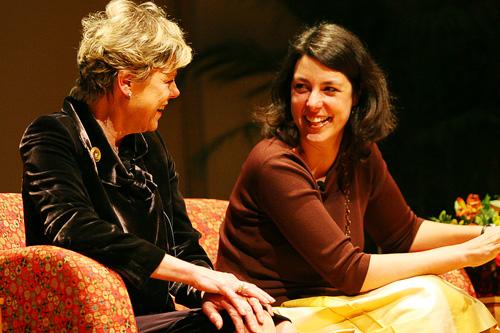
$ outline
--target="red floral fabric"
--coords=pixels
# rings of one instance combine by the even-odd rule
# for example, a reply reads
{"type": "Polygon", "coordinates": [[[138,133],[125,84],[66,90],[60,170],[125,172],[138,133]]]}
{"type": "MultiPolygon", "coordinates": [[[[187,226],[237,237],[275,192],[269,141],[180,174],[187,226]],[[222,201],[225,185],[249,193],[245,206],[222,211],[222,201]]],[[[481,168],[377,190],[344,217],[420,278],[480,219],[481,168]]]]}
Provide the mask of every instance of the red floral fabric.
{"type": "Polygon", "coordinates": [[[24,246],[25,242],[21,195],[17,193],[13,194],[0,193],[0,298],[5,299],[2,308],[2,323],[4,332],[131,332],[138,332],[126,287],[119,275],[93,260],[75,252],[54,246],[24,246]]]}
{"type": "Polygon", "coordinates": [[[464,269],[460,269],[458,270],[454,270],[441,275],[439,276],[443,279],[460,288],[473,297],[477,296],[473,286],[470,279],[468,275],[464,269]]]}
{"type": "Polygon", "coordinates": [[[23,209],[21,197],[20,193],[0,193],[0,250],[4,250],[21,247],[25,247],[25,233],[23,219],[23,209]]]}
{"type": "Polygon", "coordinates": [[[224,218],[226,209],[229,201],[213,199],[201,199],[187,198],[185,200],[187,211],[193,225],[202,235],[200,242],[201,246],[204,248],[212,262],[215,262],[218,249],[219,231],[220,226],[224,218]]]}

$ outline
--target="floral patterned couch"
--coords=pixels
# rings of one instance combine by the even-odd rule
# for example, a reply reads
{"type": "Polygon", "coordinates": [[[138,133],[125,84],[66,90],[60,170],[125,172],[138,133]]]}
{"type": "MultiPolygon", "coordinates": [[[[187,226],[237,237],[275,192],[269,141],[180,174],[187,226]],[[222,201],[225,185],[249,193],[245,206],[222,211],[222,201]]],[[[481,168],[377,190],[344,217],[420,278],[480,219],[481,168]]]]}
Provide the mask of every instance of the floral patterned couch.
{"type": "MultiPolygon", "coordinates": [[[[0,193],[0,301],[0,308],[3,319],[3,332],[137,332],[133,312],[125,285],[119,275],[93,260],[72,251],[53,246],[25,246],[22,200],[19,193],[0,193]]],[[[194,225],[203,235],[200,241],[211,259],[215,260],[218,243],[218,230],[227,206],[227,201],[212,199],[193,199],[187,198],[186,203],[188,213],[194,225]]],[[[472,295],[476,295],[467,275],[463,270],[446,273],[443,277],[472,295]]]]}
{"type": "Polygon", "coordinates": [[[0,193],[0,298],[4,298],[1,310],[3,322],[3,332],[138,332],[126,287],[119,275],[91,259],[72,251],[54,246],[25,246],[23,215],[21,195],[17,193],[0,193]]]}

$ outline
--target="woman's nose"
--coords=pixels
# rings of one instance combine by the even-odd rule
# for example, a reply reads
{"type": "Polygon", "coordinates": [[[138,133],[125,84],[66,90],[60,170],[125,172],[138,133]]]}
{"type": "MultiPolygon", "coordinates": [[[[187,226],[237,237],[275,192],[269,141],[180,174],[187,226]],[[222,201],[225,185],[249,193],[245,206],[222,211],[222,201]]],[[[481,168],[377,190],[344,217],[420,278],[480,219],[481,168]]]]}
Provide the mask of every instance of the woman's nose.
{"type": "Polygon", "coordinates": [[[180,92],[177,86],[175,81],[174,81],[170,84],[169,88],[170,94],[170,98],[177,98],[180,94],[180,92]]]}
{"type": "Polygon", "coordinates": [[[312,90],[309,95],[306,103],[307,107],[312,111],[314,111],[319,110],[322,106],[323,101],[322,98],[321,94],[317,91],[316,90],[312,90]]]}

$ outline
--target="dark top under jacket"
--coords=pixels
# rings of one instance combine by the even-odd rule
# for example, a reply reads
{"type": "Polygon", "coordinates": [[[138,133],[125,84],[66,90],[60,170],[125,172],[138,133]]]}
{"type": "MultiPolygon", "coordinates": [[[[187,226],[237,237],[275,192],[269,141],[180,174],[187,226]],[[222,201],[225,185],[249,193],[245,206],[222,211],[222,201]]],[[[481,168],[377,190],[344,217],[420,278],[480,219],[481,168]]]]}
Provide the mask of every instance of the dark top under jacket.
{"type": "Polygon", "coordinates": [[[168,282],[150,278],[166,253],[195,264],[207,267],[213,266],[198,242],[200,235],[192,226],[187,214],[184,202],[178,188],[178,178],[173,161],[158,133],[154,132],[127,135],[122,141],[118,155],[110,146],[101,128],[85,104],[67,97],[60,112],[39,117],[28,127],[21,140],[20,151],[24,167],[22,191],[25,219],[27,245],[50,244],[66,248],[81,253],[98,261],[119,273],[126,283],[136,315],[165,312],[174,310],[170,294],[175,296],[176,302],[191,307],[200,305],[200,292],[184,284],[168,282]]]}

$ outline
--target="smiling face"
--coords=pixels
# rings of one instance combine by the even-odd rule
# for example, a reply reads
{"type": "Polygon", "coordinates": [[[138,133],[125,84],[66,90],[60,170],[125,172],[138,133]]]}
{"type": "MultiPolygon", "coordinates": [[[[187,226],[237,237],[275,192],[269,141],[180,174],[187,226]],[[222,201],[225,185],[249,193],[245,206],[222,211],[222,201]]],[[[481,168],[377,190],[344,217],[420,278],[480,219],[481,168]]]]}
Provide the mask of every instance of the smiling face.
{"type": "Polygon", "coordinates": [[[127,124],[133,128],[128,131],[131,133],[153,131],[157,129],[159,120],[165,110],[169,100],[177,97],[181,94],[175,83],[176,71],[168,73],[161,69],[154,69],[151,73],[145,80],[135,80],[131,81],[130,86],[131,95],[129,101],[127,109],[127,124]]]}
{"type": "Polygon", "coordinates": [[[304,55],[297,61],[291,85],[291,110],[294,121],[299,131],[301,147],[312,146],[339,147],[345,126],[349,118],[353,102],[352,93],[352,86],[348,78],[342,73],[334,70],[324,65],[315,59],[304,55]]]}

